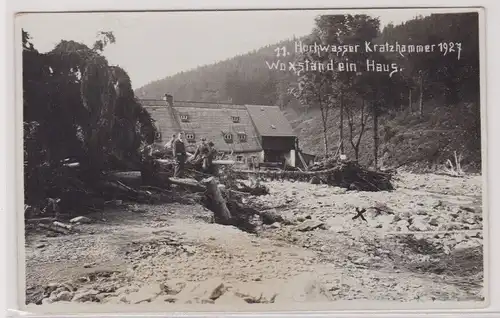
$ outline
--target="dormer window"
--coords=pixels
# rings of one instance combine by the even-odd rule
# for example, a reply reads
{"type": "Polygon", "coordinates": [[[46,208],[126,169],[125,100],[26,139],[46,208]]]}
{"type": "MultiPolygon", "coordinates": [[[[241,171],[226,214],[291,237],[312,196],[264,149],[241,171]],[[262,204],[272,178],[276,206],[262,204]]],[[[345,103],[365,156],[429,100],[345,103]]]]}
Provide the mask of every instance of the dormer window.
{"type": "Polygon", "coordinates": [[[240,121],[240,117],[238,116],[231,116],[233,123],[239,123],[240,121]]]}
{"type": "Polygon", "coordinates": [[[162,137],[161,132],[157,131],[155,134],[155,141],[161,141],[162,139],[162,137]]]}
{"type": "Polygon", "coordinates": [[[230,133],[223,133],[224,139],[227,143],[231,143],[233,140],[233,135],[230,133]]]}
{"type": "Polygon", "coordinates": [[[247,141],[247,137],[246,133],[242,132],[240,132],[238,133],[239,141],[241,142],[245,142],[247,141]]]}
{"type": "Polygon", "coordinates": [[[187,122],[189,121],[189,117],[188,114],[182,114],[181,113],[180,118],[182,122],[187,122]]]}
{"type": "Polygon", "coordinates": [[[185,136],[186,136],[186,140],[189,142],[195,142],[195,134],[193,133],[186,133],[185,136]]]}

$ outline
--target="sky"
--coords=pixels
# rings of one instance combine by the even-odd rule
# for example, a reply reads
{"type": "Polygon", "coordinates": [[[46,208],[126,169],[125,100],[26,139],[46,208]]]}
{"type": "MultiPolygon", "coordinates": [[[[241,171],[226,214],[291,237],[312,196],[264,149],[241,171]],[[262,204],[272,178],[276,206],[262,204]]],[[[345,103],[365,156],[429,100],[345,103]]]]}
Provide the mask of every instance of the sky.
{"type": "MultiPolygon", "coordinates": [[[[18,27],[22,28],[30,34],[35,48],[42,52],[50,51],[61,39],[78,41],[90,45],[94,44],[98,31],[112,31],[116,38],[116,43],[107,47],[104,52],[110,64],[119,66],[126,70],[131,78],[133,88],[136,89],[150,82],[204,65],[210,64],[227,59],[282,40],[309,34],[314,26],[314,18],[319,14],[333,14],[346,13],[337,11],[290,10],[290,11],[175,12],[79,13],[38,13],[21,15],[17,19],[18,27]]],[[[384,9],[355,13],[364,13],[380,18],[382,27],[390,22],[397,24],[413,18],[418,15],[427,15],[431,12],[423,10],[397,9],[392,10],[384,9]]]]}

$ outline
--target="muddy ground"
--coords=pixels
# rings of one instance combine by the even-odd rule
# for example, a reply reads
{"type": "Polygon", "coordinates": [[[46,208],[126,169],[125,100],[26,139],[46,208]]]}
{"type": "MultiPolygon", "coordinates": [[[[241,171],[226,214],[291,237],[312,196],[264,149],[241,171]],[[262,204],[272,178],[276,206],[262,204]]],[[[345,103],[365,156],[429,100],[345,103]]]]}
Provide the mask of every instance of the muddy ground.
{"type": "Polygon", "coordinates": [[[436,175],[398,174],[395,181],[396,190],[391,192],[360,192],[322,185],[275,181],[266,183],[272,193],[265,196],[249,198],[254,202],[272,209],[295,224],[261,225],[257,234],[250,234],[233,227],[212,223],[211,212],[200,206],[175,204],[151,205],[124,204],[111,207],[102,214],[88,215],[92,223],[76,225],[77,234],[52,236],[43,231],[26,231],[26,304],[85,302],[116,304],[153,302],[157,304],[182,303],[233,304],[246,303],[288,303],[292,301],[381,300],[402,301],[483,301],[483,224],[481,204],[481,176],[458,178],[436,175]],[[356,216],[356,208],[365,208],[365,221],[356,216]]]}

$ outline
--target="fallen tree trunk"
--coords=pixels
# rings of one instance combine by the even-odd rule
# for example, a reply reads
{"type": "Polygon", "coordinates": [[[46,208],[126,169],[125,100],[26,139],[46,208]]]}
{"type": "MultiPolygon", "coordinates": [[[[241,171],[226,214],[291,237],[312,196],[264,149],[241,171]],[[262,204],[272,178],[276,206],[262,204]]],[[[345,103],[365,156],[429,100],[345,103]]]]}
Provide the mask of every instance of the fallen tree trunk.
{"type": "Polygon", "coordinates": [[[223,196],[219,188],[219,186],[215,179],[216,178],[211,177],[206,179],[202,180],[202,182],[206,187],[207,192],[206,193],[211,200],[212,211],[214,212],[214,216],[217,223],[224,224],[228,225],[232,223],[231,221],[232,217],[230,212],[226,204],[226,201],[223,196]]]}
{"type": "Polygon", "coordinates": [[[25,219],[25,223],[30,224],[37,223],[35,224],[42,223],[51,223],[55,221],[57,221],[57,219],[52,217],[45,217],[43,218],[39,218],[25,219]]]}

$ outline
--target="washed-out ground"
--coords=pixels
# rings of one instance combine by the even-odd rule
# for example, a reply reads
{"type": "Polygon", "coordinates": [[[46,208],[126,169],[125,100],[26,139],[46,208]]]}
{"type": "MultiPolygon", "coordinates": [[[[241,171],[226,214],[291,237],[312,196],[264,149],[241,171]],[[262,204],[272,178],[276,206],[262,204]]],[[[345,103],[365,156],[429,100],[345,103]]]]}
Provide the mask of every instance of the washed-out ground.
{"type": "Polygon", "coordinates": [[[47,232],[28,231],[26,237],[26,304],[84,302],[116,304],[134,304],[150,302],[167,306],[171,303],[243,304],[254,303],[288,303],[296,301],[376,300],[403,301],[483,301],[483,225],[481,201],[481,176],[459,178],[437,175],[397,174],[395,182],[397,190],[390,192],[360,192],[322,185],[283,181],[266,182],[271,191],[269,195],[251,198],[255,203],[272,208],[294,224],[263,225],[256,234],[249,234],[231,226],[223,226],[212,222],[211,212],[200,206],[175,204],[153,205],[123,204],[91,216],[92,222],[75,226],[78,232],[70,235],[47,236],[47,232]],[[356,208],[365,208],[365,221],[356,215],[356,208]]]}

